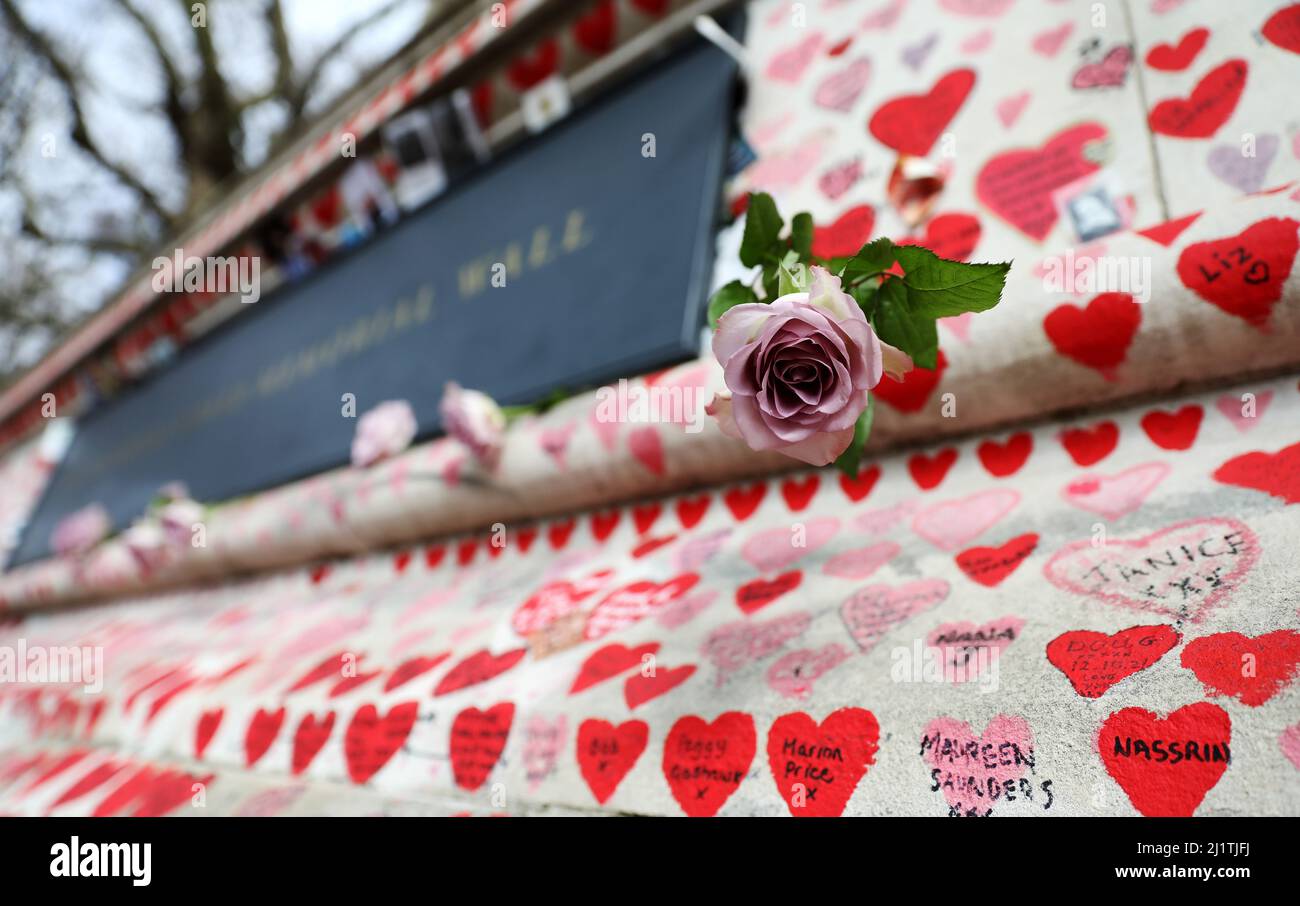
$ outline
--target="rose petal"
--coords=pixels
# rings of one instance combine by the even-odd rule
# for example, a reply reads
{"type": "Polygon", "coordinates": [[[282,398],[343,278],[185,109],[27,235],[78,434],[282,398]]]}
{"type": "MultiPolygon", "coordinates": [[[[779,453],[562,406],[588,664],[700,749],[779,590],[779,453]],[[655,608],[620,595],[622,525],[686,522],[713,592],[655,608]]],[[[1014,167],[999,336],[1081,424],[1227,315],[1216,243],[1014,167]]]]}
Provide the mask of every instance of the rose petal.
{"type": "Polygon", "coordinates": [[[825,466],[835,461],[848,447],[852,442],[855,428],[851,427],[841,431],[816,434],[806,440],[778,449],[781,453],[814,466],[825,466]]]}

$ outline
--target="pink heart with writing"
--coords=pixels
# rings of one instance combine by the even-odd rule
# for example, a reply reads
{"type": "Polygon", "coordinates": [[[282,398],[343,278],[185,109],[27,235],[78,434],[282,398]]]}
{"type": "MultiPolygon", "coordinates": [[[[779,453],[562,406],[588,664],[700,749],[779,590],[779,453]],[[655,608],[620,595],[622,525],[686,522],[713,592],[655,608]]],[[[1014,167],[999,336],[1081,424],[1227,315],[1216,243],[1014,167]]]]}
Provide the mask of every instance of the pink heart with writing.
{"type": "Polygon", "coordinates": [[[1137,510],[1153,490],[1171,472],[1171,466],[1162,462],[1152,462],[1130,468],[1112,476],[1086,475],[1067,484],[1061,491],[1062,497],[1073,506],[1103,516],[1110,521],[1137,510]]]}
{"type": "Polygon", "coordinates": [[[523,758],[525,774],[530,790],[534,792],[545,778],[553,773],[566,738],[567,720],[566,715],[558,715],[552,719],[534,713],[524,726],[524,739],[523,758]]]}
{"type": "Polygon", "coordinates": [[[859,580],[867,578],[901,551],[900,545],[891,541],[885,541],[862,548],[842,552],[829,559],[823,567],[823,572],[827,575],[846,579],[859,580]]]}
{"type": "Polygon", "coordinates": [[[851,111],[856,101],[868,83],[871,67],[868,59],[864,57],[851,62],[844,68],[825,77],[819,84],[813,95],[814,103],[825,109],[846,113],[851,111]]]}
{"type": "Polygon", "coordinates": [[[899,586],[877,585],[862,588],[849,597],[841,606],[841,617],[849,633],[864,653],[870,650],[886,633],[899,624],[945,600],[950,590],[949,584],[943,579],[922,579],[899,586]]]}
{"type": "Polygon", "coordinates": [[[720,686],[727,675],[751,662],[768,656],[805,632],[811,622],[811,614],[804,611],[762,622],[742,620],[717,627],[709,635],[701,646],[701,655],[715,665],[719,672],[717,681],[720,686]]]}
{"type": "Polygon", "coordinates": [[[1273,391],[1267,390],[1252,395],[1254,400],[1242,399],[1243,395],[1227,394],[1218,398],[1215,403],[1215,408],[1230,421],[1238,431],[1243,433],[1255,427],[1274,396],[1273,391]]]}
{"type": "Polygon", "coordinates": [[[1028,722],[1022,717],[999,714],[990,721],[981,735],[976,735],[967,722],[948,717],[934,718],[925,729],[920,749],[923,759],[936,773],[932,774],[932,781],[939,785],[950,808],[962,814],[987,814],[1001,795],[1006,783],[1020,781],[1033,763],[1034,741],[1028,722]]]}
{"type": "Polygon", "coordinates": [[[716,590],[705,590],[687,596],[666,606],[656,614],[657,621],[666,628],[675,629],[685,624],[709,607],[717,598],[719,594],[716,590]]]}
{"type": "Polygon", "coordinates": [[[797,650],[780,657],[767,671],[765,678],[769,687],[780,694],[790,698],[805,699],[812,693],[815,680],[849,657],[849,651],[835,642],[819,648],[797,650]]]}
{"type": "Polygon", "coordinates": [[[945,682],[954,683],[971,682],[998,660],[1003,650],[1020,636],[1025,621],[1017,617],[1008,616],[979,625],[969,621],[953,622],[940,625],[929,634],[926,641],[927,646],[941,653],[945,682]]]}
{"type": "Polygon", "coordinates": [[[722,548],[732,533],[731,528],[722,528],[696,538],[689,539],[680,546],[675,555],[675,562],[679,571],[690,572],[698,571],[700,567],[711,560],[722,548]]]}
{"type": "Polygon", "coordinates": [[[994,525],[1013,510],[1020,503],[1020,494],[1012,489],[996,489],[976,493],[959,499],[940,503],[922,510],[914,519],[912,525],[913,531],[942,550],[951,551],[960,549],[994,525]]]}
{"type": "Polygon", "coordinates": [[[764,72],[769,79],[791,83],[797,83],[822,46],[823,36],[819,31],[808,36],[786,49],[777,53],[769,62],[764,72]]]}
{"type": "Polygon", "coordinates": [[[761,572],[771,572],[783,570],[830,540],[839,531],[840,521],[833,517],[818,517],[803,523],[793,523],[788,527],[782,527],[764,531],[755,535],[744,544],[741,551],[742,557],[761,572]]]}

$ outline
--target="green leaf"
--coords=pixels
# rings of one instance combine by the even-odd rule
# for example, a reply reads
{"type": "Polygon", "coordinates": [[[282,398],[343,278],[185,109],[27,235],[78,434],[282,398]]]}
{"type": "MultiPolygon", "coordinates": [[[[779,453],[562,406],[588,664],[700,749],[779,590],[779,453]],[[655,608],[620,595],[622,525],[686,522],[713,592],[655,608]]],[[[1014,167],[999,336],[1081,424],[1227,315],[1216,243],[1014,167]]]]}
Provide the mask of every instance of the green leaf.
{"type": "Polygon", "coordinates": [[[876,316],[877,299],[880,286],[872,282],[866,282],[849,288],[848,293],[855,301],[862,310],[868,321],[874,325],[876,316]]]}
{"type": "Polygon", "coordinates": [[[790,250],[780,264],[778,270],[778,284],[777,289],[778,297],[791,293],[800,293],[808,291],[809,273],[808,268],[798,260],[797,252],[790,250]]]}
{"type": "Polygon", "coordinates": [[[746,221],[740,249],[740,258],[743,265],[750,268],[759,265],[772,248],[779,242],[779,236],[783,226],[783,221],[771,196],[766,193],[751,193],[746,214],[746,221]]]}
{"type": "Polygon", "coordinates": [[[898,249],[888,237],[880,237],[862,247],[845,265],[840,275],[844,284],[847,285],[857,280],[880,274],[890,269],[898,258],[898,249]]]}
{"type": "Polygon", "coordinates": [[[718,289],[711,298],[708,307],[708,320],[710,327],[716,328],[718,321],[725,312],[734,306],[758,301],[755,292],[751,288],[740,281],[735,280],[718,289]]]}
{"type": "Polygon", "coordinates": [[[917,246],[897,248],[897,258],[904,270],[908,301],[914,314],[936,318],[989,310],[1000,301],[1010,263],[966,263],[942,259],[927,249],[917,246]]]}
{"type": "Polygon", "coordinates": [[[790,236],[791,248],[798,254],[801,261],[807,262],[812,256],[812,246],[814,226],[812,216],[807,212],[801,212],[792,219],[790,236]]]}
{"type": "Polygon", "coordinates": [[[874,396],[869,396],[867,406],[855,424],[853,440],[834,462],[834,466],[850,478],[856,478],[860,469],[863,450],[870,433],[874,415],[874,396]]]}
{"type": "Polygon", "coordinates": [[[910,302],[908,290],[900,279],[890,278],[881,285],[876,300],[876,316],[873,324],[880,339],[906,352],[919,367],[932,369],[936,367],[938,344],[937,326],[934,318],[918,312],[910,302]]]}

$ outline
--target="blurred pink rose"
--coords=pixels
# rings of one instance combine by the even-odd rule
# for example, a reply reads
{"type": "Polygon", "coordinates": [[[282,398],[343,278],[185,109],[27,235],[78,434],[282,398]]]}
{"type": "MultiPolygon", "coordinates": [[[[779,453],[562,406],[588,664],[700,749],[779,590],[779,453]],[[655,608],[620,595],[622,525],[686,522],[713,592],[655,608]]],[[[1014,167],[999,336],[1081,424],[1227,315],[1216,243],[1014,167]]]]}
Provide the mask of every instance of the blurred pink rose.
{"type": "Polygon", "coordinates": [[[495,470],[500,460],[507,421],[503,412],[490,396],[478,391],[464,389],[454,382],[448,382],[445,386],[440,408],[444,428],[448,434],[466,446],[480,463],[490,471],[495,470]]]}
{"type": "Polygon", "coordinates": [[[352,464],[359,468],[367,467],[383,459],[397,454],[409,447],[417,432],[417,422],[411,406],[404,400],[382,402],[359,418],[351,449],[352,464]]]}
{"type": "Polygon", "coordinates": [[[897,378],[912,369],[911,357],[878,339],[858,304],[841,289],[840,278],[817,266],[811,267],[810,292],[786,294],[769,303],[735,305],[720,318],[713,339],[713,352],[723,368],[730,396],[716,395],[707,411],[716,418],[723,433],[744,440],[753,450],[774,450],[819,467],[833,462],[852,442],[855,423],[868,404],[868,391],[878,383],[884,371],[897,378]]]}
{"type": "Polygon", "coordinates": [[[67,516],[59,522],[51,536],[50,542],[55,553],[64,556],[74,556],[84,554],[105,538],[111,530],[111,519],[102,505],[96,503],[87,506],[67,516]]]}
{"type": "Polygon", "coordinates": [[[180,498],[172,500],[158,509],[159,523],[169,545],[182,546],[190,544],[195,524],[203,521],[205,510],[203,506],[192,499],[180,498]]]}

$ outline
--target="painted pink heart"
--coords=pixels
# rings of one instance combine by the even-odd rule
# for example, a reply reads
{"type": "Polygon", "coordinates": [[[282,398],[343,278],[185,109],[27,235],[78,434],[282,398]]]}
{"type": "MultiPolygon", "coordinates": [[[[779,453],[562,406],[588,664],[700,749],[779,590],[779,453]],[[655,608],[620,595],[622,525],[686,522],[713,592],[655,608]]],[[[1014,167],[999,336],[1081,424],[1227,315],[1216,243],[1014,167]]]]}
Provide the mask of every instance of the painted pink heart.
{"type": "Polygon", "coordinates": [[[900,545],[891,541],[885,541],[862,548],[845,551],[829,559],[823,567],[823,572],[827,575],[845,579],[858,580],[867,578],[901,551],[900,545]]]}
{"type": "Polygon", "coordinates": [[[1272,389],[1249,395],[1250,399],[1242,398],[1247,395],[1226,394],[1215,401],[1215,408],[1230,421],[1238,431],[1243,433],[1255,427],[1274,396],[1272,389]]]}
{"type": "Polygon", "coordinates": [[[991,29],[984,29],[967,38],[959,45],[960,49],[963,53],[974,54],[980,53],[987,49],[992,44],[994,33],[991,29]]]}
{"type": "Polygon", "coordinates": [[[662,477],[665,473],[665,467],[662,440],[658,430],[652,426],[642,426],[630,432],[628,436],[628,446],[634,457],[646,467],[651,473],[662,477]]]}
{"type": "Polygon", "coordinates": [[[970,325],[973,319],[973,313],[967,312],[959,315],[942,318],[937,321],[949,330],[963,343],[969,340],[970,325]]]}
{"type": "Polygon", "coordinates": [[[923,579],[899,586],[877,585],[862,588],[849,597],[841,606],[841,617],[849,633],[862,651],[867,652],[888,632],[901,623],[935,606],[947,598],[951,586],[943,579],[923,579]]]}
{"type": "Polygon", "coordinates": [[[850,112],[868,83],[871,67],[868,59],[864,57],[853,61],[844,68],[829,75],[820,82],[813,96],[814,103],[823,108],[844,113],[850,112]]]}
{"type": "Polygon", "coordinates": [[[1020,494],[1013,489],[1005,488],[980,492],[958,499],[935,504],[921,511],[914,519],[912,525],[913,531],[942,550],[954,551],[964,547],[1011,512],[1020,503],[1020,494]]]}
{"type": "Polygon", "coordinates": [[[906,501],[889,507],[865,512],[853,518],[852,525],[857,529],[871,535],[876,535],[885,533],[916,512],[917,504],[913,501],[906,501]]]}
{"type": "Polygon", "coordinates": [[[1072,22],[1066,22],[1056,28],[1045,31],[1035,36],[1031,45],[1034,50],[1040,54],[1049,58],[1055,56],[1073,31],[1074,26],[1072,22]]]}
{"type": "Polygon", "coordinates": [[[1152,462],[1136,466],[1114,475],[1086,475],[1070,482],[1061,491],[1062,497],[1073,506],[1102,516],[1111,521],[1137,510],[1153,490],[1171,472],[1171,467],[1165,462],[1152,462]]]}
{"type": "Polygon", "coordinates": [[[1034,740],[1028,721],[1018,716],[999,714],[990,721],[981,735],[976,735],[967,722],[948,717],[935,718],[926,726],[921,743],[921,754],[926,764],[932,769],[931,778],[941,791],[954,814],[988,815],[1005,794],[1009,783],[1017,800],[1024,799],[1025,774],[1034,766],[1034,740]]]}
{"type": "Polygon", "coordinates": [[[589,424],[606,451],[611,452],[615,450],[621,425],[618,421],[603,417],[603,406],[599,404],[591,409],[588,418],[589,424]]]}
{"type": "Polygon", "coordinates": [[[769,62],[765,70],[765,75],[772,80],[797,83],[822,47],[824,37],[819,31],[807,36],[797,43],[777,53],[769,62]]]}
{"type": "Polygon", "coordinates": [[[1279,737],[1279,744],[1284,754],[1299,771],[1300,769],[1300,723],[1286,728],[1279,737]]]}
{"type": "Polygon", "coordinates": [[[722,528],[698,537],[688,539],[680,546],[675,555],[675,564],[679,570],[689,572],[698,571],[701,566],[713,559],[725,544],[733,530],[729,528],[722,528]]]}
{"type": "Polygon", "coordinates": [[[796,650],[781,657],[767,671],[765,678],[769,687],[780,694],[789,698],[806,699],[812,693],[815,680],[848,658],[850,654],[845,648],[837,643],[831,643],[820,648],[796,650]]]}
{"type": "Polygon", "coordinates": [[[839,520],[834,517],[819,517],[800,523],[793,523],[788,527],[775,528],[758,533],[745,542],[741,551],[742,557],[761,572],[778,572],[785,569],[832,539],[839,530],[839,520]]]}
{"type": "Polygon", "coordinates": [[[982,17],[994,17],[1002,15],[1014,4],[1015,0],[940,0],[940,5],[949,11],[963,15],[982,17]]]}
{"type": "Polygon", "coordinates": [[[541,449],[554,460],[560,469],[566,469],[565,455],[568,444],[577,426],[577,422],[570,422],[563,425],[543,428],[538,434],[538,439],[541,449]]]}
{"type": "Polygon", "coordinates": [[[561,714],[549,719],[541,715],[533,714],[524,727],[524,739],[523,758],[525,774],[530,790],[535,792],[540,783],[554,771],[560,753],[566,740],[567,724],[567,717],[561,714]]]}
{"type": "Polygon", "coordinates": [[[717,598],[720,593],[716,590],[704,590],[687,596],[662,608],[656,615],[657,621],[666,628],[673,629],[680,627],[708,608],[717,598]]]}
{"type": "Polygon", "coordinates": [[[998,660],[1003,650],[1020,636],[1025,620],[1009,615],[980,625],[967,621],[946,623],[937,627],[927,636],[926,645],[941,652],[945,683],[960,683],[973,681],[998,660]]]}
{"type": "Polygon", "coordinates": [[[1253,531],[1241,522],[1228,518],[1213,517],[1188,520],[1134,540],[1110,538],[1100,546],[1092,538],[1070,543],[1055,554],[1044,567],[1045,576],[1056,587],[1118,606],[1196,622],[1240,586],[1260,555],[1260,545],[1253,531]]]}
{"type": "Polygon", "coordinates": [[[728,675],[754,661],[766,657],[780,649],[788,642],[804,633],[811,622],[811,615],[806,611],[780,617],[764,622],[742,620],[717,627],[709,635],[701,646],[701,655],[718,668],[717,682],[720,686],[728,675]]]}
{"type": "Polygon", "coordinates": [[[998,118],[1005,128],[1010,128],[1016,122],[1031,99],[1031,95],[1027,90],[1002,99],[996,106],[995,111],[998,118]]]}

